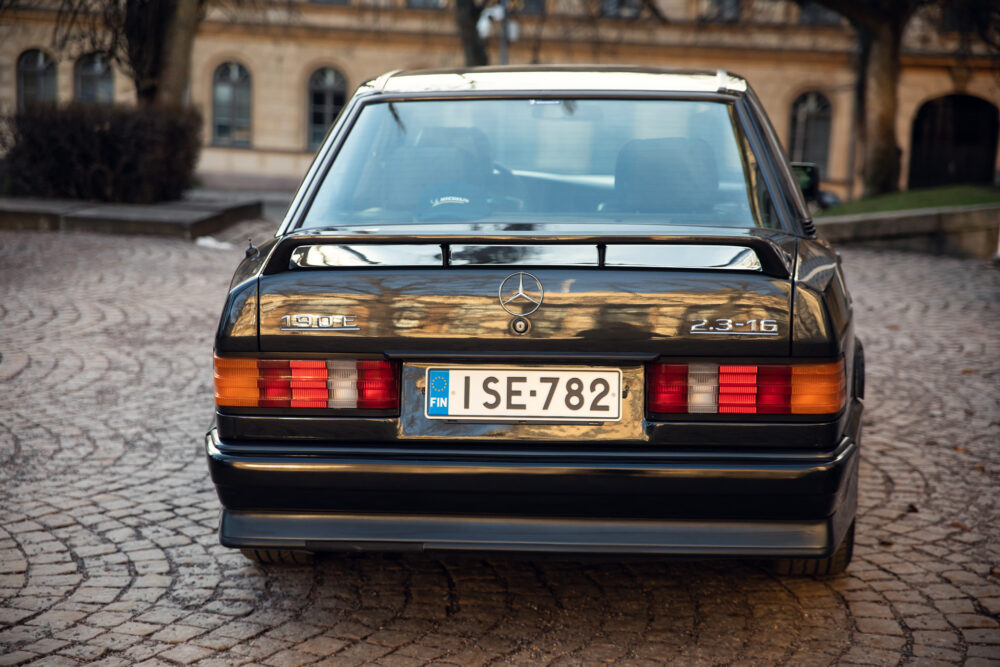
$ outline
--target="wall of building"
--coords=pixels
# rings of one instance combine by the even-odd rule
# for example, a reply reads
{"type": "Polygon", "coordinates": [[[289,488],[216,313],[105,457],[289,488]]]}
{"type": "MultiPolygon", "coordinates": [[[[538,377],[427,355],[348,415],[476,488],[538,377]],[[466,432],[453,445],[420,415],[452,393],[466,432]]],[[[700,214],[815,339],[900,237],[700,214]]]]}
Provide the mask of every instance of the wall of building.
{"type": "MultiPolygon", "coordinates": [[[[349,92],[368,79],[392,69],[461,67],[462,56],[451,10],[407,9],[404,0],[386,0],[383,6],[346,6],[300,3],[290,11],[283,5],[237,15],[214,9],[200,27],[194,47],[190,100],[205,116],[205,145],[198,170],[208,179],[227,174],[276,183],[292,183],[303,174],[312,158],[307,139],[307,96],[309,75],[320,67],[333,67],[345,76],[349,92]],[[251,142],[249,148],[212,145],[212,85],[215,68],[227,60],[241,63],[252,75],[251,142]]],[[[758,93],[782,141],[789,142],[792,103],[801,93],[819,91],[831,102],[832,114],[829,159],[823,187],[846,196],[851,180],[860,191],[860,176],[851,173],[854,38],[846,25],[813,27],[796,25],[798,8],[792,3],[754,3],[770,9],[748,23],[715,23],[699,20],[710,4],[702,0],[661,0],[661,9],[672,18],[667,25],[653,20],[591,19],[573,15],[574,0],[553,0],[548,18],[520,16],[521,39],[510,48],[510,62],[628,64],[687,69],[727,69],[745,76],[758,93]]],[[[896,138],[902,149],[901,185],[905,186],[913,121],[923,102],[955,92],[975,94],[1000,107],[1000,85],[983,60],[960,63],[942,51],[953,47],[928,30],[926,23],[915,22],[908,37],[912,45],[903,60],[896,138]]],[[[9,113],[16,104],[16,61],[27,48],[45,48],[51,43],[54,13],[36,13],[17,15],[0,26],[0,112],[9,113]]],[[[73,99],[73,64],[79,52],[56,53],[48,49],[58,60],[58,96],[61,101],[73,99]]],[[[122,71],[115,71],[115,100],[124,104],[135,100],[132,82],[122,71]]],[[[496,59],[496,40],[490,44],[492,58],[496,59]]]]}

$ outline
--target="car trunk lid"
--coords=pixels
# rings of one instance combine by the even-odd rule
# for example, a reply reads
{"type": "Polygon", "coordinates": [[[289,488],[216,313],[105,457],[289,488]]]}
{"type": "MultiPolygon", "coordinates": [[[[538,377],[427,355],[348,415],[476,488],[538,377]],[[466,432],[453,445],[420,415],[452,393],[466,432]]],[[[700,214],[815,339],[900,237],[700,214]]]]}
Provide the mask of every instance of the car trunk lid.
{"type": "Polygon", "coordinates": [[[371,354],[403,358],[649,359],[658,356],[787,356],[789,349],[791,278],[794,238],[779,232],[720,228],[669,230],[631,226],[612,233],[590,233],[588,226],[521,225],[485,226],[447,225],[429,228],[385,227],[374,235],[364,228],[285,236],[275,245],[261,274],[259,293],[260,351],[371,354]],[[514,320],[528,320],[521,331],[514,320]]]}

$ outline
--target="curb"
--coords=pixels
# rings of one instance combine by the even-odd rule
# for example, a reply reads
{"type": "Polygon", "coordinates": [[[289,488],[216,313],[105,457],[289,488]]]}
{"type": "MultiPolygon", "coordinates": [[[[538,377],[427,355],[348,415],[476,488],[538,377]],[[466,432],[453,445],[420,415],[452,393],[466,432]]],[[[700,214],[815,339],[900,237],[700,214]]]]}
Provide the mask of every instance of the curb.
{"type": "Polygon", "coordinates": [[[149,205],[109,204],[90,202],[20,198],[0,198],[0,230],[63,231],[167,236],[190,240],[215,233],[237,222],[261,217],[263,207],[261,200],[223,201],[192,201],[186,200],[149,205]]]}
{"type": "Polygon", "coordinates": [[[1000,232],[1000,204],[982,204],[978,205],[933,208],[836,216],[820,217],[813,219],[818,231],[827,240],[836,244],[853,243],[914,250],[936,254],[990,258],[997,252],[1000,232]]]}

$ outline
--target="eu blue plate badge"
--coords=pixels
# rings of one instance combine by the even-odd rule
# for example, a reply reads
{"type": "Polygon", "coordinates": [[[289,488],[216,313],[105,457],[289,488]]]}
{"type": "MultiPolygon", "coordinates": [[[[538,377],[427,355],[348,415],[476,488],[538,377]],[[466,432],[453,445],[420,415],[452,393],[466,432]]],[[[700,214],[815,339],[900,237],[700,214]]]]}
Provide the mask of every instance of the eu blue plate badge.
{"type": "Polygon", "coordinates": [[[429,370],[427,381],[428,392],[427,415],[448,415],[449,387],[449,370],[429,370]]]}

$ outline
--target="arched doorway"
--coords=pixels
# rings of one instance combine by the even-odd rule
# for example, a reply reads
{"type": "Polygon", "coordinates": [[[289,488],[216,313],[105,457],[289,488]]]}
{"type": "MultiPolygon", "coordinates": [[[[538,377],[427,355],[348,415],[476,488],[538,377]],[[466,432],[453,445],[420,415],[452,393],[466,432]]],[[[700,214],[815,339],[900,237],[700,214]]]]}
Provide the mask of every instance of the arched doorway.
{"type": "Polygon", "coordinates": [[[909,189],[963,183],[993,183],[1000,117],[997,107],[984,99],[968,95],[956,94],[941,97],[927,102],[920,107],[913,124],[909,176],[909,189]]]}

